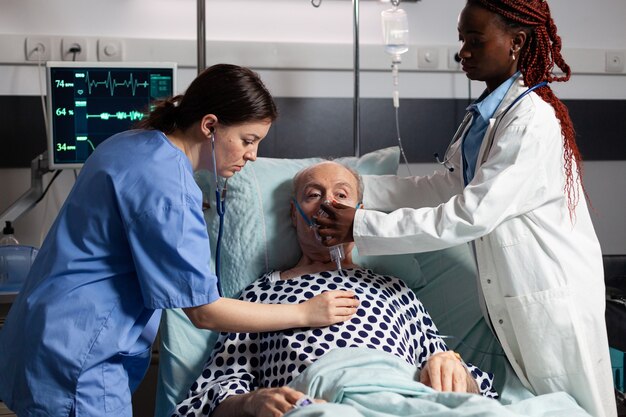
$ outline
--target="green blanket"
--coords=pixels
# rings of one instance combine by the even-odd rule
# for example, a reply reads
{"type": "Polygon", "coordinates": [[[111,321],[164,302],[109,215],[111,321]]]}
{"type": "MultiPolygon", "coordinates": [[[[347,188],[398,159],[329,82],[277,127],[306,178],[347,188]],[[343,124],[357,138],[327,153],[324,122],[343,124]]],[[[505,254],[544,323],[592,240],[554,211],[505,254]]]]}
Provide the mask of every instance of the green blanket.
{"type": "Polygon", "coordinates": [[[591,417],[567,394],[562,392],[539,396],[520,401],[512,405],[504,405],[497,401],[473,394],[440,393],[416,381],[416,369],[393,355],[374,350],[359,348],[348,348],[331,351],[308,368],[293,381],[290,386],[315,398],[325,399],[327,403],[315,404],[296,409],[285,415],[291,417],[318,417],[327,416],[340,417],[435,416],[529,416],[533,417],[548,416],[591,417]]]}

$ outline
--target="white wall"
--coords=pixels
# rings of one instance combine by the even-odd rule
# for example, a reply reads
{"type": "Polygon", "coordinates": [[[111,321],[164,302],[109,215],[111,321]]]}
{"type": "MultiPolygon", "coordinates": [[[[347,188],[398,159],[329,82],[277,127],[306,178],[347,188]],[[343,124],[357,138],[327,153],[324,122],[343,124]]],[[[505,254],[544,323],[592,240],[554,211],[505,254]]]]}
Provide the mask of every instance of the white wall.
{"type": "MultiPolygon", "coordinates": [[[[353,30],[352,2],[348,0],[323,0],[320,8],[313,8],[309,0],[206,0],[207,64],[224,60],[257,68],[275,96],[322,97],[351,97],[353,93],[351,66],[353,30]]],[[[70,36],[86,37],[88,47],[87,59],[97,59],[97,40],[116,37],[124,42],[126,60],[174,60],[180,63],[179,90],[183,90],[195,74],[196,0],[3,0],[0,6],[0,95],[40,95],[37,64],[24,62],[24,38],[32,35],[50,37],[53,59],[60,59],[60,38],[70,36]]],[[[605,74],[604,55],[606,50],[626,50],[626,2],[619,0],[595,0],[592,8],[587,0],[551,0],[550,4],[565,47],[564,55],[576,73],[570,82],[554,88],[562,98],[583,99],[626,99],[626,73],[605,74]]],[[[401,97],[466,97],[467,81],[461,73],[446,70],[446,49],[457,44],[456,19],[465,0],[423,0],[417,3],[402,3],[409,16],[412,49],[402,58],[401,97]],[[441,66],[438,71],[421,71],[417,69],[416,46],[442,46],[441,66]]],[[[586,186],[594,207],[594,222],[605,254],[626,254],[626,222],[623,213],[626,202],[626,155],[619,161],[586,163],[586,186]]],[[[382,51],[379,12],[389,6],[375,1],[360,1],[360,36],[362,49],[361,97],[388,97],[390,90],[387,56],[382,51]]],[[[60,176],[47,199],[16,222],[17,236],[24,243],[38,246],[73,182],[73,173],[69,170],[60,176]]],[[[0,213],[29,187],[30,174],[27,169],[0,169],[0,213]]],[[[473,82],[472,95],[480,94],[481,85],[473,82]]],[[[429,171],[429,164],[420,168],[429,171]]]]}

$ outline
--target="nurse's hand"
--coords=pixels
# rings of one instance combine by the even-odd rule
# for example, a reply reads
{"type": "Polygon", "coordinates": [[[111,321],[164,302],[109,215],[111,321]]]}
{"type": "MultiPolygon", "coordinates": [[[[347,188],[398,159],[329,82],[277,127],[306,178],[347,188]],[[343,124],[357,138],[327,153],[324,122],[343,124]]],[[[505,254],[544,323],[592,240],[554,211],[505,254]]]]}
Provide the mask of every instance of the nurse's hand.
{"type": "Polygon", "coordinates": [[[420,382],[438,391],[449,392],[460,392],[479,393],[476,382],[472,377],[456,352],[450,351],[446,351],[437,353],[429,357],[426,364],[420,373],[420,382]]]}
{"type": "Polygon", "coordinates": [[[332,200],[331,204],[322,204],[321,207],[329,216],[325,217],[314,216],[313,219],[319,226],[318,231],[325,246],[334,246],[343,243],[348,243],[354,241],[353,234],[353,226],[356,208],[342,204],[332,200]]]}
{"type": "Polygon", "coordinates": [[[312,298],[303,303],[297,305],[303,309],[303,315],[306,324],[302,327],[323,327],[350,319],[356,313],[359,303],[352,291],[336,290],[332,291],[327,291],[312,298]]]}

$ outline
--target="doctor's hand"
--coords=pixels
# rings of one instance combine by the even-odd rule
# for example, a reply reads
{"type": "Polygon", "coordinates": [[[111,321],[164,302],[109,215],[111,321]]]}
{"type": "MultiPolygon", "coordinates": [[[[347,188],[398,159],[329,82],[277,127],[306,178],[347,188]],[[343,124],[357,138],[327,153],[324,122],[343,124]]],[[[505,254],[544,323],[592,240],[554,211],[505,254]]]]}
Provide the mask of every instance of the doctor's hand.
{"type": "Polygon", "coordinates": [[[420,373],[420,382],[438,391],[449,392],[458,392],[479,393],[476,382],[462,362],[459,355],[453,351],[446,351],[437,353],[429,357],[426,364],[420,373]]]}
{"type": "Polygon", "coordinates": [[[323,327],[350,319],[356,312],[360,302],[355,297],[355,293],[351,291],[338,290],[324,292],[298,305],[302,309],[306,324],[302,327],[323,327]]]}
{"type": "Polygon", "coordinates": [[[323,211],[328,214],[328,217],[313,216],[313,219],[319,226],[318,232],[322,239],[324,245],[328,247],[343,243],[348,243],[354,241],[353,236],[353,226],[356,208],[342,204],[334,201],[329,204],[324,203],[320,206],[323,211]]]}

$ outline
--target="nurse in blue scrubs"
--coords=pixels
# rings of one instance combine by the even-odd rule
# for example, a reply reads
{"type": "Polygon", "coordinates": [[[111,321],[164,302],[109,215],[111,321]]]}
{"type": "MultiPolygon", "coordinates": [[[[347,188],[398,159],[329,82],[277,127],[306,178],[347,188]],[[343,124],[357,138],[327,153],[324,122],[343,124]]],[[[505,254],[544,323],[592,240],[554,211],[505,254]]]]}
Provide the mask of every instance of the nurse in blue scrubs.
{"type": "Polygon", "coordinates": [[[217,65],[207,69],[194,80],[184,94],[160,102],[138,129],[117,134],[101,144],[89,158],[44,242],[23,288],[14,302],[0,335],[0,399],[19,416],[132,416],[131,394],[145,375],[162,308],[182,308],[196,327],[233,332],[257,332],[299,327],[318,327],[343,321],[355,314],[357,303],[352,292],[340,291],[328,292],[299,305],[269,305],[243,302],[219,297],[215,276],[209,269],[209,239],[202,209],[202,193],[194,181],[193,172],[198,169],[215,169],[218,175],[227,178],[235,174],[249,161],[255,161],[259,143],[266,135],[277,113],[272,97],[256,74],[248,69],[230,65],[217,65]]]}

